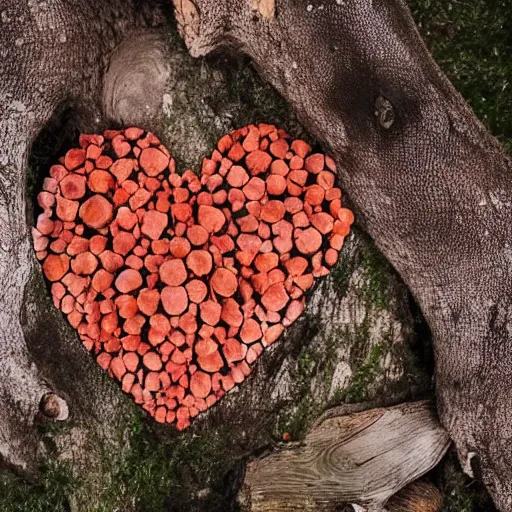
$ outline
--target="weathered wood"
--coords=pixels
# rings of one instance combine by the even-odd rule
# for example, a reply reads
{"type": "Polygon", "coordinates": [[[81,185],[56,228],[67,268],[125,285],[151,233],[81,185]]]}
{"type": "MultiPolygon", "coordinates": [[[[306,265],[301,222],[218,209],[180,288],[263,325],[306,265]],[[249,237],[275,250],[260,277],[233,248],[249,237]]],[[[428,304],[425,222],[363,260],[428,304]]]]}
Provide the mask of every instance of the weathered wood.
{"type": "Polygon", "coordinates": [[[447,433],[439,424],[432,403],[423,401],[403,404],[387,409],[374,409],[346,416],[328,417],[313,428],[302,443],[250,463],[246,474],[242,501],[249,503],[251,512],[292,510],[300,505],[305,510],[319,510],[336,505],[348,503],[376,509],[383,506],[390,497],[406,485],[420,477],[437,464],[446,451],[450,443],[447,433]]]}

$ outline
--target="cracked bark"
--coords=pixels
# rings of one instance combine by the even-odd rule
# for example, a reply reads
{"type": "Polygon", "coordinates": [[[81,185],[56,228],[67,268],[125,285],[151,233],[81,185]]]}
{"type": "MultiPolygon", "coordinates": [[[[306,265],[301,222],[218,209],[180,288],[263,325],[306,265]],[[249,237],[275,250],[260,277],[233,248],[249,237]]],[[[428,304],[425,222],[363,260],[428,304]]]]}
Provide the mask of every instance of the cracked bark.
{"type": "Polygon", "coordinates": [[[51,391],[49,386],[39,378],[37,368],[30,360],[24,339],[20,319],[20,313],[24,298],[24,292],[31,270],[31,252],[27,226],[25,220],[25,206],[24,175],[18,170],[26,167],[30,137],[35,135],[35,121],[33,113],[20,102],[13,100],[10,105],[10,110],[0,109],[0,116],[9,120],[0,127],[0,140],[5,142],[0,149],[0,159],[4,171],[0,175],[0,321],[1,328],[0,335],[0,401],[3,405],[5,415],[4,428],[0,429],[0,454],[15,463],[24,467],[27,447],[31,444],[26,439],[31,436],[31,424],[38,410],[42,397],[51,391]]]}
{"type": "Polygon", "coordinates": [[[510,181],[511,162],[495,139],[490,136],[429,56],[403,0],[385,0],[381,2],[303,1],[277,0],[274,17],[268,18],[255,11],[250,1],[174,0],[182,35],[193,57],[204,55],[219,47],[230,47],[247,53],[261,72],[292,105],[303,123],[336,157],[342,185],[355,205],[358,218],[413,292],[432,330],[435,345],[437,398],[441,420],[455,442],[463,467],[468,457],[478,460],[483,479],[501,510],[512,510],[512,446],[511,339],[511,240],[512,188],[510,181]]]}

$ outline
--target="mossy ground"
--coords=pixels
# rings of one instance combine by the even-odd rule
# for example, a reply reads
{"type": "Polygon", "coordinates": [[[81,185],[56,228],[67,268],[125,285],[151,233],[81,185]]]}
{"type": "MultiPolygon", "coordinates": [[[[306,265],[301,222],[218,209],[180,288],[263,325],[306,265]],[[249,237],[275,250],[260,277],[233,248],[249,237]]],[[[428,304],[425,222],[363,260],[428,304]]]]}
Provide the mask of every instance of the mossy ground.
{"type": "Polygon", "coordinates": [[[481,483],[471,479],[463,474],[457,461],[453,448],[446,457],[443,464],[434,470],[433,475],[433,481],[443,489],[444,495],[444,504],[442,512],[495,512],[495,508],[481,483]]]}
{"type": "Polygon", "coordinates": [[[512,53],[512,3],[508,0],[476,0],[469,2],[453,0],[409,0],[409,5],[421,33],[434,58],[458,90],[469,103],[479,118],[504,145],[508,151],[512,150],[512,61],[510,57],[512,53]]]}
{"type": "MultiPolygon", "coordinates": [[[[342,332],[325,343],[326,352],[320,353],[305,340],[299,352],[294,370],[297,387],[294,396],[296,406],[292,413],[274,413],[274,420],[266,422],[258,439],[248,440],[241,425],[231,424],[213,428],[201,425],[183,434],[170,433],[147,419],[134,407],[129,426],[128,451],[120,462],[112,460],[107,450],[101,456],[105,475],[109,475],[97,496],[81,497],[80,511],[160,512],[167,511],[236,511],[234,497],[245,458],[253,450],[278,441],[285,430],[297,439],[304,435],[310,423],[327,404],[326,397],[311,396],[311,384],[318,374],[330,375],[330,354],[342,332]]],[[[504,144],[507,149],[512,149],[512,59],[512,4],[507,0],[475,0],[469,3],[450,0],[411,0],[410,5],[420,30],[436,60],[481,119],[504,144]]],[[[215,57],[208,60],[209,66],[217,67],[231,86],[211,91],[211,97],[205,99],[219,123],[200,127],[207,135],[205,141],[210,147],[224,131],[225,113],[235,127],[258,121],[273,122],[287,126],[294,135],[303,135],[286,103],[255,74],[245,59],[215,57]],[[242,104],[243,110],[233,107],[242,104]]],[[[69,465],[56,459],[56,447],[51,444],[55,434],[47,425],[42,435],[48,453],[37,483],[24,481],[7,471],[0,472],[0,511],[5,512],[60,512],[70,510],[70,496],[80,494],[80,482],[73,477],[69,465]]],[[[361,350],[353,362],[354,372],[348,388],[332,396],[331,400],[356,402],[370,397],[380,373],[380,357],[388,342],[384,337],[379,344],[367,348],[368,323],[363,325],[347,342],[359,344],[361,350]]],[[[491,511],[490,505],[480,487],[463,477],[451,455],[438,480],[445,493],[445,512],[491,511]]],[[[386,307],[394,275],[380,254],[369,245],[362,253],[363,278],[359,293],[373,311],[386,307]]],[[[46,163],[36,150],[29,179],[29,195],[33,198],[40,181],[40,170],[46,163]]],[[[343,260],[332,274],[341,289],[346,289],[352,271],[343,260]]],[[[190,115],[189,106],[196,101],[191,90],[182,103],[174,106],[190,115]]],[[[193,65],[196,81],[208,81],[211,77],[202,73],[203,60],[193,65]]],[[[412,374],[417,365],[430,365],[421,354],[410,366],[412,374]]],[[[315,317],[308,321],[309,329],[315,330],[315,317]]],[[[183,160],[184,165],[198,164],[193,162],[183,160]]],[[[192,68],[183,68],[183,73],[190,73],[192,68]]],[[[196,118],[203,119],[203,112],[198,112],[196,118]]],[[[189,81],[191,76],[177,77],[189,81]]]]}
{"type": "Polygon", "coordinates": [[[51,463],[41,466],[41,477],[36,485],[25,482],[6,471],[0,473],[0,504],[5,512],[66,512],[69,508],[68,497],[73,492],[74,484],[69,469],[61,464],[56,465],[51,463]]]}

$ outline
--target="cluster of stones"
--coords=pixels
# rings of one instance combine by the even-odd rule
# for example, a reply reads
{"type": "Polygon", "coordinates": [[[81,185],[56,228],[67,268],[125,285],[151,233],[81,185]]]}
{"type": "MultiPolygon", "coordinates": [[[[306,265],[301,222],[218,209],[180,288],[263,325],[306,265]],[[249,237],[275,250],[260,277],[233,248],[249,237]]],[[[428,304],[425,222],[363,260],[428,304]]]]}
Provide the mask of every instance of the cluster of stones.
{"type": "Polygon", "coordinates": [[[306,293],[317,278],[327,274],[338,259],[338,253],[354,219],[352,213],[341,205],[341,190],[335,187],[335,165],[332,159],[316,153],[302,140],[291,141],[285,132],[271,125],[247,126],[221,138],[210,159],[204,159],[200,176],[189,170],[180,175],[176,171],[174,160],[155,135],[134,127],[119,131],[107,131],[102,135],[81,135],[80,148],[72,149],[49,172],[37,201],[43,210],[33,231],[35,251],[51,287],[54,304],[64,313],[100,366],[120,381],[123,389],[159,422],[175,423],[179,430],[188,426],[191,419],[214,404],[220,397],[245,379],[265,347],[272,343],[303,313],[306,293]]]}

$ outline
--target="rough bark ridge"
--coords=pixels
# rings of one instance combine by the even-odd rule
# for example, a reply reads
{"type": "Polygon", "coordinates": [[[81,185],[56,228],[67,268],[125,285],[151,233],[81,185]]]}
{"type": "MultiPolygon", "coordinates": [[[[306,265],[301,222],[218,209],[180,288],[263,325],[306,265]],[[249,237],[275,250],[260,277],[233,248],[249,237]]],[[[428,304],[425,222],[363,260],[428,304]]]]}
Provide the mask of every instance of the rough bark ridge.
{"type": "Polygon", "coordinates": [[[418,34],[406,5],[402,0],[383,0],[378,2],[331,0],[279,0],[269,9],[269,2],[191,0],[175,0],[177,15],[187,45],[194,56],[203,55],[220,46],[232,46],[250,55],[259,69],[293,106],[306,126],[332,151],[337,159],[342,185],[351,197],[360,220],[412,290],[432,329],[435,344],[437,393],[441,419],[456,444],[461,462],[469,474],[477,467],[500,509],[512,509],[512,447],[508,440],[512,434],[511,341],[511,208],[510,161],[494,138],[489,135],[432,60],[418,34]]]}
{"type": "MultiPolygon", "coordinates": [[[[0,456],[10,463],[22,468],[34,459],[37,446],[33,423],[43,398],[53,390],[51,384],[43,379],[28,352],[22,327],[31,311],[25,311],[25,289],[32,270],[33,260],[26,219],[26,172],[32,143],[41,129],[63,104],[86,110],[90,130],[98,121],[102,103],[91,98],[101,98],[101,76],[109,53],[128,30],[157,23],[158,11],[153,3],[152,10],[136,1],[100,2],[74,0],[64,1],[59,0],[51,3],[27,1],[0,3],[0,156],[0,326],[0,401],[3,405],[3,417],[0,432],[0,456]]],[[[66,409],[66,402],[60,401],[61,408],[66,409]]]]}

